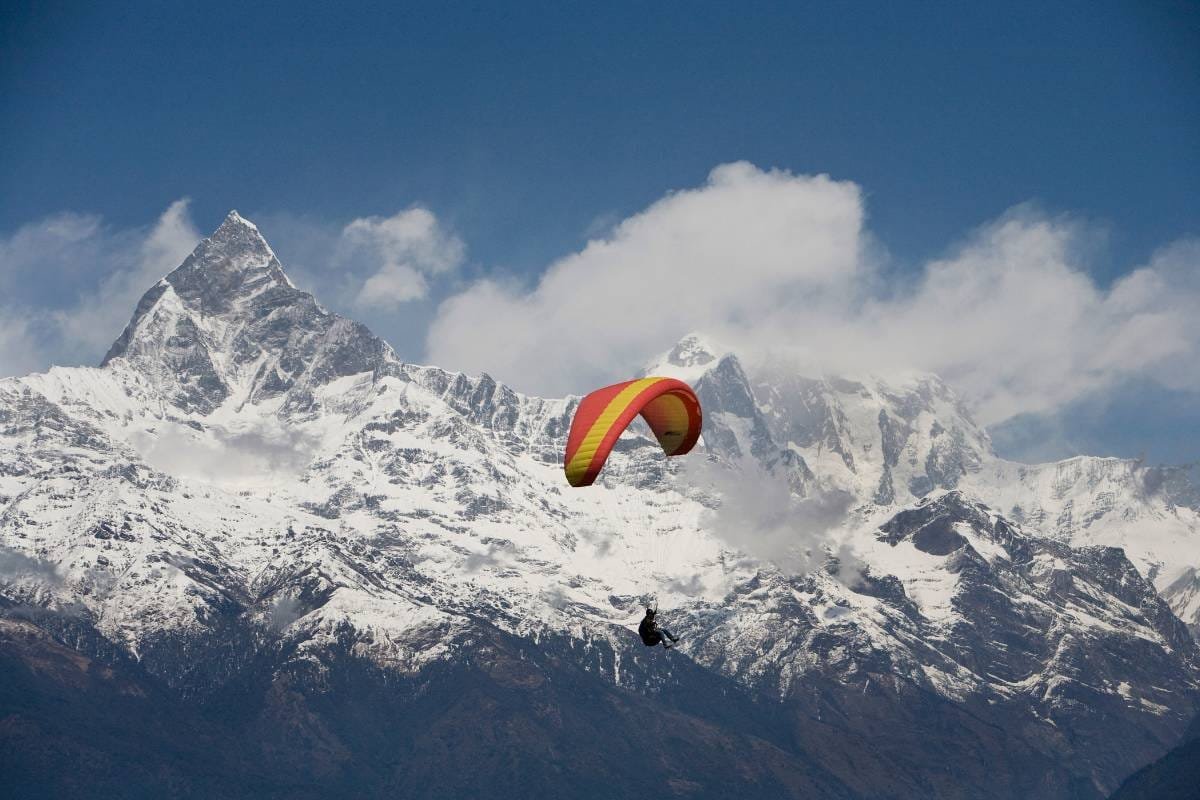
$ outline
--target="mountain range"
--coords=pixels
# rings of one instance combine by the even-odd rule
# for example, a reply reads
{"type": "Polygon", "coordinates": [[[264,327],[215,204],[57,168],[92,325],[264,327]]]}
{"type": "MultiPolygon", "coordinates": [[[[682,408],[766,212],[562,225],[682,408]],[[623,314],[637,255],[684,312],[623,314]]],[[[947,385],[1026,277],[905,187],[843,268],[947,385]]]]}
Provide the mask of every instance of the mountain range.
{"type": "Polygon", "coordinates": [[[622,436],[596,486],[574,491],[562,480],[562,450],[578,398],[528,397],[490,378],[408,363],[364,326],[330,312],[293,284],[257,227],[234,212],[180,266],[148,290],[101,364],[0,380],[0,761],[19,796],[402,797],[633,797],[1030,798],[1101,798],[1180,742],[1200,706],[1200,494],[1188,470],[1093,456],[1034,466],[1002,460],[955,390],[932,374],[810,376],[786,360],[728,350],[699,333],[685,336],[644,371],[688,380],[704,405],[704,437],[691,457],[667,460],[640,422],[622,436]],[[682,640],[673,652],[644,648],[632,632],[649,602],[682,640]]]}

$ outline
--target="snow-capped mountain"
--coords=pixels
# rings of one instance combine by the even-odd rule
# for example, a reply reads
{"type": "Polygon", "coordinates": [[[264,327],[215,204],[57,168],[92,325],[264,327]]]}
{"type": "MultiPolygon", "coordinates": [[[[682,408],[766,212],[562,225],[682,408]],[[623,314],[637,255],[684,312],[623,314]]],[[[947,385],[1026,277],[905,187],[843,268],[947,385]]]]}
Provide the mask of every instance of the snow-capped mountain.
{"type": "Polygon", "coordinates": [[[1151,580],[1183,620],[1200,629],[1200,602],[1195,573],[1200,564],[1200,500],[1186,470],[1149,466],[1138,460],[1081,456],[1054,463],[1033,465],[1005,461],[994,454],[988,437],[953,391],[935,376],[917,375],[898,380],[799,377],[769,362],[755,372],[756,408],[744,417],[770,432],[770,442],[757,438],[754,446],[764,452],[790,452],[799,456],[820,485],[850,491],[864,510],[907,504],[942,490],[959,490],[994,507],[1011,521],[1067,544],[1122,547],[1144,576],[1151,580]]]}
{"type": "Polygon", "coordinates": [[[1034,465],[1006,461],[996,456],[986,431],[976,424],[960,398],[934,375],[913,375],[887,380],[876,377],[802,377],[786,365],[769,361],[754,366],[748,379],[737,356],[693,333],[646,369],[650,372],[674,375],[697,384],[710,412],[706,421],[706,440],[713,449],[736,458],[749,451],[767,463],[786,459],[797,477],[793,484],[814,491],[842,490],[853,497],[860,516],[917,501],[938,491],[959,490],[994,507],[1011,521],[1064,543],[1077,546],[1101,545],[1120,547],[1187,623],[1200,632],[1200,496],[1186,469],[1149,466],[1138,460],[1081,456],[1054,463],[1034,465]]]}
{"type": "MultiPolygon", "coordinates": [[[[405,363],[367,328],[329,312],[292,284],[258,229],[234,212],[182,265],[149,290],[99,368],[65,368],[0,382],[0,595],[11,613],[36,618],[35,632],[12,628],[18,652],[59,660],[62,646],[156,685],[184,704],[234,696],[275,697],[264,706],[282,714],[279,697],[306,696],[304,715],[286,715],[331,762],[352,763],[357,752],[313,694],[354,693],[343,663],[363,664],[411,688],[480,664],[507,689],[567,681],[600,704],[644,694],[704,696],[684,701],[695,748],[710,728],[730,737],[726,753],[757,753],[774,767],[750,781],[763,796],[819,791],[827,796],[1102,797],[1129,772],[1171,748],[1200,702],[1200,657],[1184,623],[1200,624],[1200,528],[1195,505],[1160,471],[1110,458],[1031,466],[1002,461],[952,390],[933,376],[805,378],[780,362],[751,364],[693,334],[649,367],[690,381],[706,409],[702,448],[684,464],[668,461],[637,425],[622,437],[596,487],[571,491],[561,477],[561,452],[577,398],[545,399],[518,394],[494,380],[405,363]],[[645,651],[629,634],[651,598],[684,635],[679,654],[645,651]],[[814,566],[797,578],[751,546],[767,538],[814,566]],[[748,485],[748,507],[772,513],[768,530],[734,510],[748,485]],[[946,756],[963,765],[953,781],[940,763],[946,756]]],[[[733,790],[714,774],[677,777],[696,796],[721,796],[733,790]]]]}

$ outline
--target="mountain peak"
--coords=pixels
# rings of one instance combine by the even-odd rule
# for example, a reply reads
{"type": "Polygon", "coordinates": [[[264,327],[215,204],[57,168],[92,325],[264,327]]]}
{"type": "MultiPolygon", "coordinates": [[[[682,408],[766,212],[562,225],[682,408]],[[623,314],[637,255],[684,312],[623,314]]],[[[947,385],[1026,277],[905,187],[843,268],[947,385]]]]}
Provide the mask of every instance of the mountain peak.
{"type": "Polygon", "coordinates": [[[691,332],[682,338],[667,355],[667,362],[675,366],[686,367],[704,366],[716,360],[721,352],[721,348],[717,347],[703,335],[697,332],[691,332]]]}
{"type": "Polygon", "coordinates": [[[226,313],[268,290],[283,288],[294,289],[275,254],[256,226],[232,210],[212,235],[199,243],[191,255],[177,268],[167,276],[166,280],[185,303],[208,315],[226,313]]]}
{"type": "Polygon", "coordinates": [[[205,241],[226,251],[230,249],[241,250],[252,250],[274,258],[275,254],[255,224],[242,216],[235,210],[231,210],[219,226],[205,241]]]}
{"type": "Polygon", "coordinates": [[[682,338],[667,352],[654,359],[645,366],[644,374],[674,377],[692,383],[699,379],[704,373],[716,366],[719,360],[730,351],[716,344],[709,338],[700,332],[691,332],[682,338]]]}
{"type": "Polygon", "coordinates": [[[289,280],[278,259],[256,226],[232,210],[211,236],[202,240],[184,262],[143,295],[128,326],[110,349],[101,366],[121,357],[152,379],[176,407],[208,413],[231,396],[251,402],[288,393],[299,383],[306,385],[373,369],[391,356],[389,348],[362,326],[325,311],[308,292],[299,291],[289,280]]]}
{"type": "Polygon", "coordinates": [[[244,227],[257,231],[258,229],[256,225],[247,219],[241,216],[235,208],[229,212],[219,228],[218,231],[231,226],[244,227]]]}

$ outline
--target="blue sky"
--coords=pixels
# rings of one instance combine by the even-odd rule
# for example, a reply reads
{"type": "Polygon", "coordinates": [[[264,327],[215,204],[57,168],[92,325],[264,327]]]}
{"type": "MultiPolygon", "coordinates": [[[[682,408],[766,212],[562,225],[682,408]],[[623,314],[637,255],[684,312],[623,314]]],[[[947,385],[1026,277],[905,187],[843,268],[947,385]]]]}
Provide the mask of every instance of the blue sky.
{"type": "MultiPolygon", "coordinates": [[[[616,4],[593,10],[572,4],[380,5],[151,3],[89,8],[67,3],[8,3],[0,21],[0,265],[10,341],[63,341],[10,358],[6,372],[93,357],[85,342],[93,321],[100,351],[120,330],[76,310],[124,303],[161,264],[235,208],[258,222],[287,265],[329,305],[373,324],[408,358],[448,357],[538,390],[540,382],[487,351],[468,352],[443,332],[489,281],[502,286],[509,306],[536,310],[546,269],[599,237],[654,241],[619,229],[630,217],[681,226],[679,208],[660,208],[671,193],[713,187],[712,169],[738,160],[795,176],[824,174],[857,190],[856,208],[845,220],[856,242],[869,244],[875,295],[904,295],[940,260],[975,265],[1000,220],[1021,217],[1025,240],[1062,248],[1061,260],[1100,294],[1180,241],[1200,235],[1200,8],[1195,3],[913,4],[616,4]],[[401,271],[426,289],[393,294],[394,303],[362,302],[367,279],[400,279],[401,271]],[[416,208],[433,219],[398,216],[416,208]],[[72,319],[74,343],[59,330],[72,319]]],[[[1080,378],[1065,393],[1006,377],[1001,387],[960,366],[969,353],[941,359],[998,416],[1038,421],[997,438],[1018,455],[1054,439],[1055,455],[1079,447],[1182,461],[1200,456],[1192,386],[1155,371],[1099,369],[1074,348],[1062,352],[1080,378]],[[1154,421],[1138,436],[1138,408],[1154,408],[1154,421]],[[1024,392],[1039,398],[1026,407],[1011,400],[1024,392]]],[[[1171,275],[1194,272],[1192,258],[1176,249],[1171,275]]],[[[888,310],[892,325],[927,307],[914,300],[909,308],[888,310]]],[[[1199,364],[1181,344],[1175,369],[1199,364]]],[[[621,342],[596,357],[633,355],[621,342]]],[[[1124,329],[1117,327],[1071,335],[1104,337],[1124,329]]],[[[739,307],[714,320],[728,328],[739,307]]],[[[1123,353],[1129,363],[1155,354],[1123,353]]],[[[1191,329],[1157,335],[1189,338],[1191,329]]]]}

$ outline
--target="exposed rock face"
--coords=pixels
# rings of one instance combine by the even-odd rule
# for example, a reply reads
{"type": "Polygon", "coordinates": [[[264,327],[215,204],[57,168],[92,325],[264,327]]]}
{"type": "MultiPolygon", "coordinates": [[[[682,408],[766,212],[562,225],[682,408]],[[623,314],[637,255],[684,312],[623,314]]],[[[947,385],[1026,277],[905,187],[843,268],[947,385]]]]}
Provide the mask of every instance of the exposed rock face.
{"type": "Polygon", "coordinates": [[[6,675],[38,702],[22,704],[14,689],[0,711],[18,753],[12,767],[35,792],[86,795],[39,760],[48,751],[118,770],[133,729],[122,729],[108,750],[86,735],[105,713],[159,730],[163,748],[129,745],[147,767],[134,794],[157,795],[169,784],[194,795],[307,796],[392,792],[418,784],[437,797],[562,793],[598,797],[644,796],[648,781],[684,797],[1100,797],[1175,744],[1200,702],[1200,663],[1185,624],[1199,620],[1200,535],[1186,477],[1111,458],[1032,466],[1001,461],[956,395],[937,378],[804,378],[777,364],[753,364],[692,334],[648,370],[689,379],[706,409],[702,458],[724,473],[777,482],[796,499],[847,498],[827,566],[797,578],[745,557],[712,519],[722,499],[690,484],[638,426],[622,437],[595,488],[571,492],[561,480],[561,451],[577,399],[528,398],[493,380],[403,363],[364,327],[327,311],[292,285],[258,230],[235,213],[177,269],[150,290],[99,369],[58,369],[0,383],[0,645],[6,675]],[[653,596],[684,641],[671,655],[642,648],[630,631],[653,596]],[[199,774],[180,754],[215,740],[199,774]],[[53,715],[63,702],[81,710],[75,733],[53,715]]]}
{"type": "Polygon", "coordinates": [[[129,325],[107,353],[102,367],[120,358],[149,378],[165,399],[183,411],[209,414],[233,396],[240,402],[261,403],[287,394],[293,406],[309,407],[309,387],[325,385],[333,379],[375,370],[393,358],[390,348],[361,325],[323,310],[311,295],[296,289],[285,275],[279,261],[253,224],[232,212],[212,236],[204,240],[188,258],[141,299],[129,325]]]}

